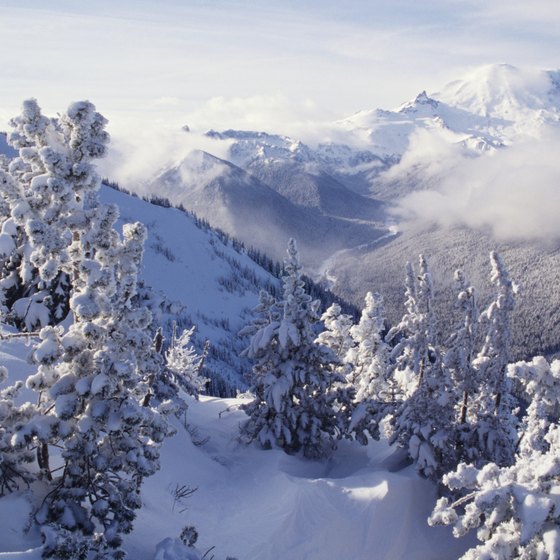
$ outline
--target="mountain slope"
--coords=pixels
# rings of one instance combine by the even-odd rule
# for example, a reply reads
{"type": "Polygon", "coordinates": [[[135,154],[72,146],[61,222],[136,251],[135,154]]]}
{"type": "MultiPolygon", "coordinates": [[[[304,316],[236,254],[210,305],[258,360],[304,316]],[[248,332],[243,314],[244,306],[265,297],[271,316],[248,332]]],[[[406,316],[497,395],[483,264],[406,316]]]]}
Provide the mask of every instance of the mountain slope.
{"type": "Polygon", "coordinates": [[[337,250],[344,246],[358,244],[380,235],[382,231],[373,220],[379,215],[378,205],[368,200],[373,217],[367,222],[326,214],[317,206],[310,207],[296,204],[254,176],[234,164],[202,151],[193,151],[178,164],[166,170],[153,180],[148,190],[166,198],[176,205],[181,205],[209,221],[212,226],[218,227],[238,237],[246,243],[268,252],[277,258],[283,258],[288,238],[295,237],[298,241],[302,255],[308,263],[320,262],[332,250],[337,250]]]}
{"type": "Polygon", "coordinates": [[[180,327],[196,325],[195,342],[200,352],[206,339],[210,341],[210,353],[206,364],[215,382],[214,390],[233,395],[236,387],[246,388],[241,374],[248,369],[248,364],[238,356],[246,343],[236,335],[242,326],[251,320],[251,310],[257,304],[259,289],[273,290],[279,287],[279,281],[259,266],[247,256],[225,242],[212,230],[198,227],[193,217],[173,208],[163,208],[105,186],[100,190],[103,202],[116,204],[120,210],[120,223],[141,221],[148,227],[148,239],[146,243],[141,278],[158,293],[163,302],[157,309],[157,321],[163,324],[169,338],[173,321],[177,321],[180,327]]]}

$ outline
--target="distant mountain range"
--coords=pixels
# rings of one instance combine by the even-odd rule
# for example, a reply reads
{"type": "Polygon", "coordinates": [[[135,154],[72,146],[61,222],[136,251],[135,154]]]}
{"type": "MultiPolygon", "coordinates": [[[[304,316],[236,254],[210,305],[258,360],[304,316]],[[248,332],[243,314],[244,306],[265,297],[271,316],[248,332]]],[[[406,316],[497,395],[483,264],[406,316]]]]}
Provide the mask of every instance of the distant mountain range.
{"type": "MultiPolygon", "coordinates": [[[[404,228],[393,211],[405,195],[424,189],[438,189],[443,174],[455,172],[445,166],[446,153],[429,145],[435,139],[436,148],[450,147],[468,161],[483,161],[526,141],[539,147],[546,129],[560,129],[560,72],[517,69],[500,63],[483,67],[433,93],[421,92],[413,99],[392,110],[364,110],[323,127],[325,140],[314,144],[270,132],[225,130],[205,133],[219,144],[222,157],[212,154],[205,141],[206,151],[194,150],[140,184],[131,187],[139,193],[167,199],[174,205],[186,208],[225,231],[281,260],[289,237],[296,237],[308,272],[359,307],[366,290],[377,290],[385,296],[388,316],[394,322],[402,312],[404,266],[407,260],[414,262],[422,251],[432,264],[437,290],[442,292],[442,335],[453,318],[452,271],[462,266],[478,288],[482,306],[488,299],[488,250],[499,248],[513,278],[524,286],[515,319],[515,353],[520,356],[542,352],[553,354],[560,351],[560,246],[557,239],[497,241],[488,227],[474,229],[457,222],[445,227],[427,222],[404,228]]],[[[171,214],[147,217],[163,246],[179,244],[172,251],[177,263],[183,260],[181,245],[188,249],[191,233],[168,230],[159,222],[171,214]]],[[[246,314],[246,308],[211,319],[218,322],[246,314]]],[[[213,266],[209,260],[187,259],[203,269],[213,266]]],[[[235,267],[226,274],[236,277],[235,267]]],[[[205,287],[192,287],[193,294],[205,287]]]]}
{"type": "Polygon", "coordinates": [[[560,348],[560,335],[548,329],[559,322],[560,295],[552,289],[545,293],[534,285],[540,273],[549,287],[560,284],[555,241],[549,239],[545,248],[539,243],[497,243],[489,232],[455,225],[445,230],[430,224],[400,231],[391,209],[406,195],[419,189],[437,189],[440,178],[431,172],[441,155],[422,143],[424,138],[436,138],[439,145],[452,147],[467,159],[485,157],[525,141],[538,142],[543,131],[560,125],[560,71],[523,70],[504,64],[483,66],[434,93],[420,92],[416,97],[392,110],[365,110],[330,124],[324,136],[337,139],[311,145],[290,137],[269,132],[227,130],[206,132],[206,136],[229,145],[225,160],[204,152],[195,152],[149,181],[148,191],[159,193],[207,218],[212,223],[277,257],[282,257],[287,237],[297,237],[306,265],[341,295],[359,305],[366,290],[376,289],[388,296],[388,312],[393,321],[399,315],[402,297],[401,278],[406,260],[416,261],[419,252],[425,252],[434,263],[436,277],[443,282],[442,290],[449,290],[453,268],[461,266],[479,282],[482,301],[487,297],[486,255],[490,248],[499,247],[512,267],[512,275],[526,286],[518,317],[518,325],[532,324],[535,316],[544,317],[545,334],[528,334],[518,327],[516,353],[522,356],[526,349],[554,352],[560,348]],[[538,272],[527,275],[525,269],[529,262],[538,272]],[[402,165],[413,158],[412,165],[402,165]]]}

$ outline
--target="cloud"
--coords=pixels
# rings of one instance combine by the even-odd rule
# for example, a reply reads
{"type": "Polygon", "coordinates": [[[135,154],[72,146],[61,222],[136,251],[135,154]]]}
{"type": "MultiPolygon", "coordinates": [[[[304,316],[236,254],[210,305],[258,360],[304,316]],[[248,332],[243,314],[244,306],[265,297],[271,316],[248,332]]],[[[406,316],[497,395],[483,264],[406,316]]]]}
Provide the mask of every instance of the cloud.
{"type": "Polygon", "coordinates": [[[247,97],[227,97],[223,96],[213,97],[195,109],[185,115],[186,121],[190,127],[199,130],[206,130],[210,128],[221,130],[230,128],[241,130],[266,130],[287,134],[303,127],[305,123],[313,123],[325,117],[325,111],[319,109],[311,99],[295,99],[279,94],[274,95],[255,95],[247,97]]]}
{"type": "Polygon", "coordinates": [[[527,139],[512,146],[476,157],[470,156],[457,145],[446,145],[436,136],[424,131],[412,140],[410,150],[398,168],[392,170],[391,180],[410,178],[414,173],[417,183],[427,188],[411,193],[398,202],[395,213],[404,223],[426,222],[446,227],[462,225],[477,229],[489,230],[500,240],[545,240],[560,239],[560,221],[557,216],[560,205],[560,132],[547,128],[538,139],[527,139]]]}
{"type": "Polygon", "coordinates": [[[111,132],[111,142],[108,156],[98,163],[98,171],[100,175],[116,181],[122,186],[135,192],[144,193],[146,185],[161,171],[171,166],[179,164],[186,156],[194,150],[203,150],[221,158],[226,158],[230,142],[211,139],[200,134],[187,132],[181,129],[159,128],[148,128],[137,130],[134,135],[125,126],[111,132]]]}

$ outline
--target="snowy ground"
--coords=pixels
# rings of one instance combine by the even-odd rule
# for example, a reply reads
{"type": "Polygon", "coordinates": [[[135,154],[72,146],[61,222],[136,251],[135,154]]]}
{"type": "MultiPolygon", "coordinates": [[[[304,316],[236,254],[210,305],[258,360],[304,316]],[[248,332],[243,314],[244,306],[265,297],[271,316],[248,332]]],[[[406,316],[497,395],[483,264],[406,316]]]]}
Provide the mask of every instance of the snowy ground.
{"type": "MultiPolygon", "coordinates": [[[[237,408],[243,400],[202,397],[199,402],[191,401],[186,419],[191,435],[179,421],[177,434],[165,443],[162,454],[161,470],[143,485],[144,507],[140,510],[133,533],[125,538],[130,560],[153,560],[157,543],[168,537],[178,537],[184,525],[194,525],[199,533],[198,549],[203,552],[215,546],[207,557],[222,560],[228,556],[243,560],[410,560],[450,560],[458,557],[468,546],[467,541],[454,539],[447,528],[429,528],[426,521],[436,499],[436,490],[432,484],[419,478],[410,467],[394,472],[393,451],[384,443],[372,443],[366,447],[344,441],[328,462],[314,462],[287,455],[280,451],[264,451],[252,446],[246,447],[237,441],[238,426],[245,414],[237,408]],[[176,489],[183,487],[199,488],[188,498],[177,498],[176,489]]],[[[11,495],[0,499],[0,559],[39,559],[39,535],[35,532],[23,533],[29,519],[30,507],[24,495],[11,495]]],[[[23,358],[29,350],[22,339],[0,344],[0,360],[9,367],[12,380],[26,375],[30,367],[23,358]]]]}

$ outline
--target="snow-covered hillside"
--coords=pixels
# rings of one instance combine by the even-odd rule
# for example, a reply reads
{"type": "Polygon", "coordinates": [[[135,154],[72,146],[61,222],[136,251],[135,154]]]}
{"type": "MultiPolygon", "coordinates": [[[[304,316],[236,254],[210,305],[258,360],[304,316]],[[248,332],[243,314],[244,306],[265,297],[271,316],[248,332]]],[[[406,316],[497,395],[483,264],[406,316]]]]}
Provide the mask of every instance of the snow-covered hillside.
{"type": "Polygon", "coordinates": [[[160,319],[166,327],[166,336],[170,335],[172,322],[177,320],[180,326],[196,325],[195,338],[200,351],[206,339],[211,342],[207,366],[218,378],[222,377],[230,385],[230,389],[246,387],[240,374],[246,367],[239,355],[244,343],[236,334],[250,319],[251,309],[256,305],[260,288],[274,290],[279,284],[278,280],[210,229],[197,225],[193,217],[179,210],[156,205],[105,186],[101,190],[103,202],[116,204],[120,208],[121,224],[141,220],[149,229],[141,275],[146,284],[154,289],[165,302],[160,319]]]}
{"type": "MultiPolygon", "coordinates": [[[[132,560],[153,560],[157,544],[167,538],[178,538],[184,526],[195,526],[199,534],[196,546],[203,553],[210,549],[214,559],[263,560],[297,559],[318,560],[452,560],[473,544],[472,539],[454,539],[449,529],[428,527],[427,520],[437,498],[435,486],[418,476],[413,467],[401,468],[401,456],[382,442],[363,447],[355,443],[343,443],[328,462],[306,460],[288,455],[279,450],[264,451],[238,442],[238,426],[246,416],[238,407],[244,400],[201,397],[199,402],[190,399],[186,419],[189,431],[177,421],[177,434],[165,442],[159,471],[145,482],[142,493],[143,506],[134,525],[134,530],[125,538],[125,547],[132,560]],[[188,497],[181,497],[182,490],[196,490],[188,497]]],[[[0,560],[40,560],[40,537],[37,531],[24,532],[31,509],[30,493],[4,496],[0,501],[0,560]]],[[[11,381],[25,378],[32,369],[25,359],[31,348],[21,339],[0,343],[2,363],[10,368],[11,381]]],[[[180,555],[161,560],[179,560],[180,555]]]]}

